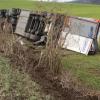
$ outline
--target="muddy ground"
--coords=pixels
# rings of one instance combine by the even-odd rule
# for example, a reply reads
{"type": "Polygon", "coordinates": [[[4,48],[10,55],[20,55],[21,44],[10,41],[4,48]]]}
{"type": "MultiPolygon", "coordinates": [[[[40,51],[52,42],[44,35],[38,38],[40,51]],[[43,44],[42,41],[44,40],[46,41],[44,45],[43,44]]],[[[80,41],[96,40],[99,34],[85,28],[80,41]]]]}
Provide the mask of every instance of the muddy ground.
{"type": "MultiPolygon", "coordinates": [[[[45,93],[46,95],[50,95],[50,100],[100,100],[99,94],[96,93],[92,91],[92,92],[84,88],[85,87],[78,86],[72,78],[72,77],[70,73],[71,72],[65,71],[63,68],[61,72],[55,75],[48,67],[48,65],[49,61],[46,62],[48,63],[44,63],[42,60],[40,63],[41,63],[39,66],[40,57],[41,56],[41,52],[40,48],[38,49],[28,47],[24,47],[20,45],[20,47],[18,44],[14,46],[14,52],[11,56],[11,65],[15,67],[16,65],[16,67],[20,66],[19,69],[20,71],[24,70],[25,72],[29,74],[33,81],[34,81],[41,86],[41,92],[45,93]]],[[[43,48],[42,49],[44,52],[43,48]]],[[[48,59],[47,57],[46,59],[48,59]]]]}

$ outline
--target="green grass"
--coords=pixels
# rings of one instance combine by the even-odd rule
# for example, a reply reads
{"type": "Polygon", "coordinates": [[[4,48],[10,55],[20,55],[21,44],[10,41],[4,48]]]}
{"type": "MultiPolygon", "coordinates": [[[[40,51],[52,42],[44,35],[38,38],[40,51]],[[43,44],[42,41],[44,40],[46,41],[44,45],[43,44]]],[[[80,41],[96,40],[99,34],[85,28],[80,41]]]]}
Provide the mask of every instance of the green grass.
{"type": "Polygon", "coordinates": [[[55,12],[62,13],[70,15],[78,16],[91,17],[96,18],[100,18],[100,7],[99,5],[85,4],[79,4],[63,3],[51,3],[45,2],[47,3],[39,2],[35,2],[27,0],[0,0],[0,8],[21,8],[26,9],[39,10],[51,12],[55,12]]]}
{"type": "Polygon", "coordinates": [[[33,81],[32,80],[29,76],[28,74],[21,72],[16,69],[11,67],[9,61],[10,60],[3,57],[0,56],[0,100],[42,100],[40,99],[44,97],[44,95],[41,95],[40,88],[40,86],[33,81]],[[22,98],[24,97],[25,99],[22,98]]]}
{"type": "Polygon", "coordinates": [[[92,89],[99,90],[100,90],[100,54],[99,54],[92,56],[86,56],[79,54],[73,53],[75,54],[69,55],[66,57],[64,57],[63,62],[64,65],[66,69],[71,71],[76,78],[78,78],[79,81],[86,86],[87,86],[92,89]]]}

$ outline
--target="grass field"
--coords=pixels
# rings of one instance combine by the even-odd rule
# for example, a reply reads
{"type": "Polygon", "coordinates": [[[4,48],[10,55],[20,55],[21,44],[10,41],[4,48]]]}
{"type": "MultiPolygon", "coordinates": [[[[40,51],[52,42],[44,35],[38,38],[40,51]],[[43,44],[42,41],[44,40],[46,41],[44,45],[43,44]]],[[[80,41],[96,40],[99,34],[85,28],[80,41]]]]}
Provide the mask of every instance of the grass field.
{"type": "Polygon", "coordinates": [[[42,100],[40,99],[44,97],[44,95],[41,95],[40,88],[40,86],[38,84],[31,80],[31,79],[28,74],[27,74],[23,72],[18,71],[17,69],[13,69],[10,65],[9,63],[9,59],[4,58],[6,57],[1,57],[0,55],[0,100],[25,100],[27,99],[19,99],[23,97],[29,98],[27,100],[42,100]],[[6,99],[3,98],[6,97],[6,99]]]}
{"type": "Polygon", "coordinates": [[[63,63],[65,67],[66,68],[72,72],[75,77],[77,77],[80,82],[83,82],[81,83],[91,89],[96,90],[100,90],[100,54],[97,54],[93,56],[86,56],[81,54],[73,53],[71,54],[70,54],[64,57],[63,63]]]}
{"type": "MultiPolygon", "coordinates": [[[[0,8],[19,8],[35,10],[40,10],[44,11],[53,12],[63,13],[67,15],[68,13],[68,15],[81,16],[87,17],[100,18],[100,7],[99,5],[81,4],[73,4],[57,3],[48,3],[38,2],[34,2],[26,0],[0,0],[0,8]]],[[[100,54],[96,54],[95,56],[86,56],[79,54],[74,53],[71,55],[67,55],[69,56],[64,57],[63,63],[66,68],[67,69],[71,70],[76,77],[78,77],[78,78],[82,83],[91,88],[94,89],[100,90],[100,54]]]]}
{"type": "Polygon", "coordinates": [[[52,12],[64,13],[70,15],[78,16],[91,17],[96,18],[100,18],[100,6],[98,5],[84,4],[85,5],[81,4],[76,4],[60,3],[48,3],[38,2],[34,2],[30,0],[0,0],[0,8],[19,8],[17,7],[22,8],[36,10],[40,10],[52,12]]]}

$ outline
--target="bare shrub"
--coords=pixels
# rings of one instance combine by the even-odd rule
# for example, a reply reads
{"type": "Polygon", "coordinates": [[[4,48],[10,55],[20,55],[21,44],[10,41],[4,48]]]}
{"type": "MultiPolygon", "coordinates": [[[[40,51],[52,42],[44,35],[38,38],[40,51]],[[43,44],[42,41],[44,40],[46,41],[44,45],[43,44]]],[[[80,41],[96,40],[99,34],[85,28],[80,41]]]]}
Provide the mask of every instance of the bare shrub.
{"type": "Polygon", "coordinates": [[[18,42],[17,41],[14,45],[13,43],[13,53],[11,57],[11,62],[13,65],[13,66],[22,71],[23,70],[26,72],[33,72],[34,67],[37,65],[40,57],[40,54],[41,50],[39,50],[33,49],[29,47],[23,46],[18,42]]]}
{"type": "Polygon", "coordinates": [[[17,66],[21,67],[22,69],[22,66],[25,70],[30,72],[31,73],[35,72],[36,70],[43,69],[41,70],[45,69],[47,73],[52,73],[52,75],[56,75],[60,73],[61,73],[62,66],[61,61],[59,50],[58,42],[59,38],[59,36],[62,30],[64,17],[63,14],[61,17],[58,13],[57,15],[52,16],[52,25],[49,31],[48,35],[48,39],[47,44],[45,49],[39,49],[41,48],[37,49],[33,49],[27,46],[22,46],[21,44],[17,43],[13,45],[13,56],[15,56],[13,60],[15,59],[16,65],[17,66]]]}
{"type": "Polygon", "coordinates": [[[42,60],[38,63],[40,63],[39,66],[41,66],[48,67],[48,68],[52,74],[57,75],[61,73],[62,66],[61,62],[61,58],[59,46],[58,42],[63,26],[64,18],[65,16],[57,14],[56,14],[52,16],[52,22],[51,27],[48,33],[48,37],[47,41],[48,39],[46,47],[44,52],[41,53],[41,59],[39,60],[42,60]]]}
{"type": "Polygon", "coordinates": [[[1,21],[0,27],[3,27],[1,28],[0,29],[0,50],[3,54],[4,53],[5,56],[7,56],[11,54],[13,50],[12,49],[13,42],[15,41],[14,34],[12,32],[12,25],[8,22],[5,20],[2,22],[1,21]],[[1,24],[4,23],[3,25],[1,24]]]}

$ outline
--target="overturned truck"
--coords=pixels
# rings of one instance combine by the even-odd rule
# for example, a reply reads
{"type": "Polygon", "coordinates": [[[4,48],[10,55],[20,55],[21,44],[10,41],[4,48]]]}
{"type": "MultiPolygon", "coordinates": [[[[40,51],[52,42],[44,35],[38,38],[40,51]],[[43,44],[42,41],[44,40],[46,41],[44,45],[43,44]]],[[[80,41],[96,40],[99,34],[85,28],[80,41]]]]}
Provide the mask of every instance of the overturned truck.
{"type": "Polygon", "coordinates": [[[13,9],[9,10],[1,10],[0,13],[0,17],[2,18],[6,18],[6,17],[10,20],[10,24],[11,22],[13,28],[13,32],[19,35],[29,39],[32,40],[34,45],[44,45],[46,44],[48,39],[48,35],[52,33],[53,35],[53,39],[56,39],[55,45],[58,44],[59,44],[60,47],[63,48],[78,52],[86,55],[91,54],[95,54],[98,50],[99,33],[100,33],[99,29],[100,23],[99,25],[99,20],[97,20],[89,18],[85,18],[68,16],[59,14],[55,14],[44,12],[38,12],[27,10],[16,9],[13,9]]]}

